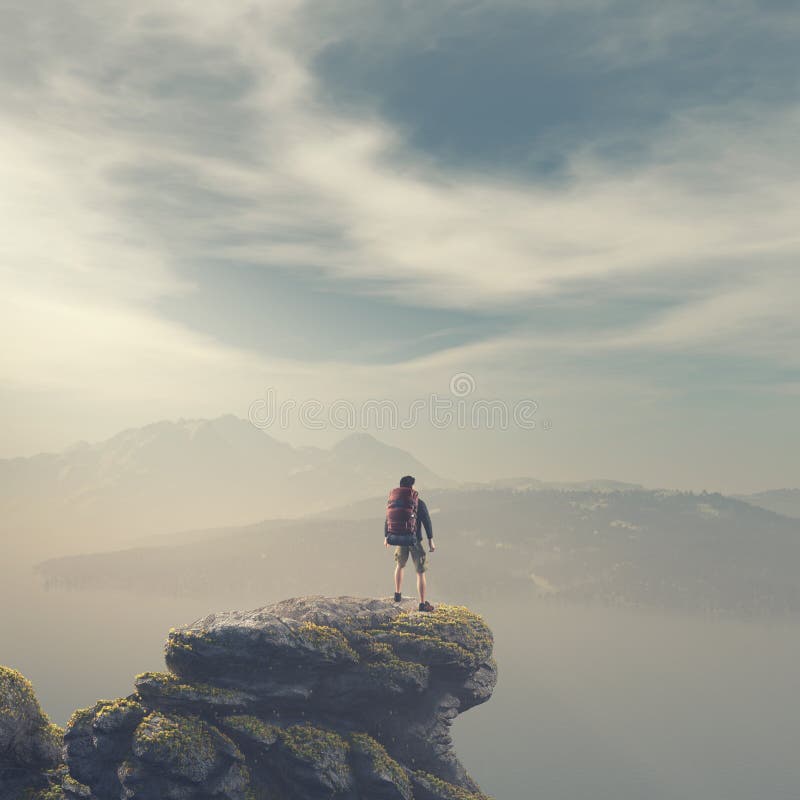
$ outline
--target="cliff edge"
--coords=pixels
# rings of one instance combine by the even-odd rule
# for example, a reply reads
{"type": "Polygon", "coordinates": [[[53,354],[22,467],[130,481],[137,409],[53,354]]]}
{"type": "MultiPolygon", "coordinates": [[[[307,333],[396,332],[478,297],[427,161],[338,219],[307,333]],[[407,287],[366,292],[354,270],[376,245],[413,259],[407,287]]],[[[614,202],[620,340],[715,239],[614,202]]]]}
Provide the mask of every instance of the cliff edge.
{"type": "MultiPolygon", "coordinates": [[[[433,613],[419,613],[410,600],[399,604],[382,599],[303,597],[247,612],[223,612],[171,631],[165,649],[168,672],[138,675],[134,694],[75,712],[64,733],[63,757],[68,771],[59,785],[29,795],[36,800],[294,800],[384,800],[480,800],[484,797],[453,751],[449,728],[456,715],[489,699],[496,681],[492,633],[482,618],[463,607],[441,606],[433,613]]],[[[52,785],[57,771],[47,773],[52,785]]]]}

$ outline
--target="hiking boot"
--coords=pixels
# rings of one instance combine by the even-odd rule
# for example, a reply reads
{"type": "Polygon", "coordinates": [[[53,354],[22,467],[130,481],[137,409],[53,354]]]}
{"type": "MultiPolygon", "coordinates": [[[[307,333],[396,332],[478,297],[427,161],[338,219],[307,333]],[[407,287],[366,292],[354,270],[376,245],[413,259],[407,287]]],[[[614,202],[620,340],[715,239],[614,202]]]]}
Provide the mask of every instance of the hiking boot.
{"type": "Polygon", "coordinates": [[[434,607],[429,602],[425,601],[424,603],[419,603],[419,612],[434,612],[434,607]]]}
{"type": "Polygon", "coordinates": [[[394,595],[394,601],[397,602],[401,602],[402,598],[402,597],[401,593],[395,592],[394,595]]]}

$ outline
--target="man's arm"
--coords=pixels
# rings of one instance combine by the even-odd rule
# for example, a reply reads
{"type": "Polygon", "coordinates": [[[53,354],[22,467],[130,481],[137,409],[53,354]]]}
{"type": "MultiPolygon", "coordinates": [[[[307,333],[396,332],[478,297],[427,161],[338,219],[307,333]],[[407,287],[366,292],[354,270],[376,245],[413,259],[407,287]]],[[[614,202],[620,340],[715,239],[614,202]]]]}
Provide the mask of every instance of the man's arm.
{"type": "Polygon", "coordinates": [[[421,500],[418,501],[418,516],[421,523],[425,530],[428,540],[430,549],[432,552],[435,548],[433,541],[433,530],[431,518],[426,504],[421,500]]]}

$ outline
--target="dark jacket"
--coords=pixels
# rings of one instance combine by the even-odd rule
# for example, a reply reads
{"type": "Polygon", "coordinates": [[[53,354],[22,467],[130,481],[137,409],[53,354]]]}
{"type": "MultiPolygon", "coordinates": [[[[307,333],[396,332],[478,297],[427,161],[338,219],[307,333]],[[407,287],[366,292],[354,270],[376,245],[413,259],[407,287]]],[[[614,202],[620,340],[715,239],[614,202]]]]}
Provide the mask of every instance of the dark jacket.
{"type": "MultiPolygon", "coordinates": [[[[418,499],[416,534],[419,542],[423,538],[421,532],[423,525],[429,542],[433,537],[433,531],[431,519],[427,506],[422,499],[418,499]]],[[[385,536],[388,536],[388,523],[385,521],[385,536]]]]}

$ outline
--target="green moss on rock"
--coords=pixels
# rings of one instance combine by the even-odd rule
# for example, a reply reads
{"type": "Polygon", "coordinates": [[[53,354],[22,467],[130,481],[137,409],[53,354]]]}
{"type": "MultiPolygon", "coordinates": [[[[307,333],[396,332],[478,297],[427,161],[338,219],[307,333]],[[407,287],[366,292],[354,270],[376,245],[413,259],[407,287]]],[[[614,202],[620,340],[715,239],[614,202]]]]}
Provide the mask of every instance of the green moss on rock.
{"type": "MultiPolygon", "coordinates": [[[[399,658],[389,645],[385,645],[386,649],[376,653],[373,660],[365,665],[367,673],[382,685],[389,687],[396,684],[402,685],[415,684],[420,690],[427,686],[429,678],[429,668],[422,664],[399,658]]],[[[385,643],[375,642],[378,647],[385,643]]]]}
{"type": "Polygon", "coordinates": [[[279,757],[284,763],[282,770],[293,787],[290,797],[323,791],[333,796],[351,791],[353,786],[353,778],[349,762],[349,743],[339,734],[331,730],[315,727],[309,724],[299,724],[281,730],[279,757]]]}
{"type": "Polygon", "coordinates": [[[348,744],[343,737],[336,732],[315,727],[309,724],[299,724],[281,730],[280,737],[281,741],[292,754],[298,758],[308,761],[316,761],[332,755],[345,763],[348,751],[348,744]]]}
{"type": "Polygon", "coordinates": [[[389,642],[376,640],[374,631],[363,631],[353,641],[359,652],[362,665],[367,674],[375,683],[388,689],[392,687],[401,692],[413,686],[420,690],[427,686],[429,678],[429,668],[417,662],[403,659],[399,657],[389,642]]]}
{"type": "Polygon", "coordinates": [[[132,730],[144,718],[145,711],[141,704],[128,698],[120,698],[112,701],[105,702],[97,709],[92,722],[92,727],[96,730],[108,733],[127,729],[132,730]]]}
{"type": "Polygon", "coordinates": [[[114,700],[105,702],[95,715],[95,720],[107,718],[121,712],[128,712],[142,709],[139,703],[128,698],[118,698],[114,700]]]}
{"type": "Polygon", "coordinates": [[[91,798],[91,788],[79,782],[69,775],[65,775],[63,782],[63,786],[66,791],[67,789],[72,797],[85,798],[91,798]]]}
{"type": "Polygon", "coordinates": [[[40,707],[31,683],[19,671],[0,665],[0,752],[17,765],[53,767],[60,761],[60,750],[63,739],[63,730],[52,723],[40,707]]]}
{"type": "Polygon", "coordinates": [[[267,723],[255,716],[249,715],[232,715],[223,718],[219,724],[232,733],[264,747],[269,747],[277,741],[281,728],[267,723]]]}
{"type": "Polygon", "coordinates": [[[398,762],[391,758],[385,748],[372,737],[365,733],[356,733],[351,735],[350,740],[352,751],[366,756],[370,760],[372,772],[377,776],[384,776],[396,785],[404,796],[411,796],[411,786],[410,781],[405,771],[398,762]]]}
{"type": "Polygon", "coordinates": [[[308,621],[301,624],[298,629],[298,636],[315,649],[331,651],[342,660],[358,661],[358,656],[342,632],[330,626],[320,625],[308,621]]]}
{"type": "Polygon", "coordinates": [[[18,671],[8,667],[0,666],[0,714],[12,720],[17,719],[30,708],[35,708],[41,711],[31,683],[18,671]]]}
{"type": "Polygon", "coordinates": [[[422,771],[417,771],[413,773],[415,781],[439,800],[493,800],[490,797],[481,793],[474,793],[443,780],[429,773],[422,771]]]}
{"type": "Polygon", "coordinates": [[[199,682],[188,683],[172,673],[164,672],[145,672],[136,676],[135,685],[139,694],[146,698],[159,698],[176,703],[236,707],[245,706],[253,700],[252,696],[242,691],[199,682]]]}
{"type": "Polygon", "coordinates": [[[473,668],[490,658],[493,646],[493,637],[490,629],[482,618],[465,607],[457,606],[439,605],[434,613],[405,612],[400,614],[375,633],[386,632],[394,640],[395,648],[428,652],[434,657],[468,668],[473,668]]]}
{"type": "Polygon", "coordinates": [[[93,706],[75,710],[70,717],[67,723],[66,730],[68,732],[79,729],[91,724],[103,700],[93,706]]]}
{"type": "Polygon", "coordinates": [[[0,716],[6,724],[12,724],[27,723],[43,729],[48,736],[63,737],[63,730],[52,723],[42,710],[36,696],[31,682],[17,670],[4,666],[0,666],[0,716]]]}
{"type": "Polygon", "coordinates": [[[65,796],[62,785],[64,781],[68,779],[68,775],[66,765],[60,763],[60,765],[47,771],[41,776],[46,786],[40,785],[34,788],[32,787],[27,788],[19,798],[19,800],[65,800],[65,796]]]}
{"type": "Polygon", "coordinates": [[[52,786],[37,791],[29,790],[24,795],[24,800],[64,800],[65,796],[63,790],[60,786],[52,786]]]}
{"type": "Polygon", "coordinates": [[[108,734],[127,729],[132,730],[141,721],[145,714],[145,710],[139,702],[130,698],[118,698],[113,700],[99,700],[93,706],[76,710],[71,716],[67,724],[65,738],[69,740],[77,736],[84,736],[96,731],[108,734]]]}
{"type": "Polygon", "coordinates": [[[220,759],[220,745],[222,740],[228,750],[243,761],[243,757],[230,739],[197,717],[153,712],[146,717],[134,732],[133,753],[142,760],[162,766],[170,773],[198,783],[206,779],[216,767],[220,759]]]}
{"type": "Polygon", "coordinates": [[[64,730],[56,724],[48,721],[46,725],[41,730],[41,734],[43,741],[47,747],[60,748],[63,742],[64,730]]]}

